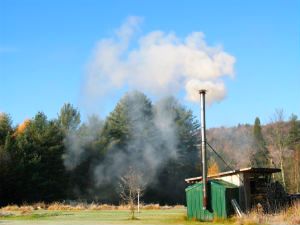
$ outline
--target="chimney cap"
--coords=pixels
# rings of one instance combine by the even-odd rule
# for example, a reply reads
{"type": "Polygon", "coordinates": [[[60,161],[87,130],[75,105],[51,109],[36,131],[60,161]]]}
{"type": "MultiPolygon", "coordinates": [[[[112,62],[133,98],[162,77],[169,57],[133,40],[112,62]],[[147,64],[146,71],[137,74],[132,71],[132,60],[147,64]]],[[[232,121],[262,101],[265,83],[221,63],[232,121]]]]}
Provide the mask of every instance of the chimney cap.
{"type": "Polygon", "coordinates": [[[207,91],[208,90],[202,89],[200,91],[199,89],[199,94],[205,94],[207,91]]]}

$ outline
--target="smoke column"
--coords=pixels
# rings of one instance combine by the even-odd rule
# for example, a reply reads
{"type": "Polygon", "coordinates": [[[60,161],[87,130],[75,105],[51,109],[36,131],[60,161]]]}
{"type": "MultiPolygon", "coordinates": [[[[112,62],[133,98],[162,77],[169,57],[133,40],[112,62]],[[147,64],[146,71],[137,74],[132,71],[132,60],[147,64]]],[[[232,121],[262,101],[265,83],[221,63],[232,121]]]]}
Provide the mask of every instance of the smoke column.
{"type": "Polygon", "coordinates": [[[226,95],[226,89],[222,78],[227,77],[234,77],[234,68],[235,58],[223,50],[221,46],[208,46],[202,32],[192,32],[183,38],[177,37],[175,33],[156,30],[140,36],[141,31],[140,26],[142,19],[138,17],[128,17],[120,28],[116,29],[113,36],[99,40],[96,46],[91,60],[88,65],[88,70],[85,79],[85,83],[84,90],[86,101],[90,101],[110,94],[114,91],[124,88],[131,90],[136,90],[158,96],[166,95],[170,94],[175,95],[180,91],[184,89],[187,101],[199,101],[198,89],[207,89],[207,103],[210,104],[216,101],[221,101],[226,95]]]}
{"type": "Polygon", "coordinates": [[[171,105],[164,104],[163,100],[157,104],[155,108],[151,109],[150,116],[145,111],[144,99],[139,97],[143,94],[136,92],[130,92],[123,98],[127,98],[126,115],[128,116],[130,137],[125,146],[115,145],[112,143],[105,161],[99,164],[95,169],[95,176],[98,185],[108,183],[120,177],[130,167],[131,167],[144,175],[143,182],[147,184],[155,181],[155,176],[161,165],[170,159],[176,157],[177,147],[177,128],[174,122],[175,118],[175,115],[172,111],[171,105]]]}
{"type": "MultiPolygon", "coordinates": [[[[185,100],[199,102],[198,89],[207,89],[207,104],[220,101],[226,96],[226,90],[223,79],[225,77],[233,78],[235,58],[223,50],[221,46],[208,46],[202,32],[192,32],[185,37],[179,37],[174,33],[157,30],[141,35],[141,27],[142,19],[138,17],[128,17],[122,25],[109,37],[100,39],[97,43],[87,67],[87,72],[84,78],[84,103],[93,104],[99,103],[99,99],[109,99],[115,91],[135,90],[155,96],[159,98],[163,96],[176,95],[180,92],[185,92],[185,100]]],[[[146,183],[154,182],[157,172],[163,163],[177,156],[178,132],[174,119],[176,115],[172,111],[168,101],[159,101],[153,110],[153,117],[150,121],[143,118],[143,104],[136,96],[136,92],[128,93],[129,104],[127,113],[132,126],[130,131],[133,135],[127,145],[122,147],[118,146],[114,143],[110,143],[110,148],[104,160],[95,166],[94,171],[95,179],[98,186],[119,178],[131,165],[145,175],[143,179],[146,183]],[[149,135],[139,135],[149,131],[149,135]]],[[[70,141],[69,154],[72,156],[73,149],[76,160],[67,162],[70,168],[74,168],[83,156],[82,148],[76,142],[70,141]]]]}

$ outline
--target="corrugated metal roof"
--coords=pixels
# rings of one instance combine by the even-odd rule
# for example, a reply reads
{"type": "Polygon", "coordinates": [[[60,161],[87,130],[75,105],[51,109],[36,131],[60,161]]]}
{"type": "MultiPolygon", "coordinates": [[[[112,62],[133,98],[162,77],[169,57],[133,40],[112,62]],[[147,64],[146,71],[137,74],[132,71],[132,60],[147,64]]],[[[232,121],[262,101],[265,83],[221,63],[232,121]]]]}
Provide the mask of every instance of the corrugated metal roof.
{"type": "MultiPolygon", "coordinates": [[[[281,170],[277,168],[257,168],[250,167],[246,168],[243,168],[235,170],[224,172],[212,175],[209,175],[208,178],[209,179],[221,177],[233,175],[241,173],[258,173],[262,174],[275,173],[282,171],[281,170]]],[[[188,178],[184,180],[188,183],[193,183],[198,182],[202,180],[202,176],[198,176],[200,177],[188,178]]]]}

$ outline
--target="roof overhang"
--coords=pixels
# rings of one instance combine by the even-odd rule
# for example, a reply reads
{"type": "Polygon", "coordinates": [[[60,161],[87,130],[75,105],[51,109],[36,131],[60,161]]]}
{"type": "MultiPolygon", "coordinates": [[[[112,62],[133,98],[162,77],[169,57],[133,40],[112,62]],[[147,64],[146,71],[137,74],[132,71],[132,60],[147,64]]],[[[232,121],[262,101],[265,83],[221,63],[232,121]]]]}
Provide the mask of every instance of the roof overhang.
{"type": "MultiPolygon", "coordinates": [[[[221,177],[234,175],[242,173],[246,173],[261,174],[270,174],[280,172],[281,170],[277,168],[259,168],[247,167],[249,168],[245,168],[229,171],[228,171],[216,174],[210,175],[206,178],[210,179],[217,178],[221,177]]],[[[185,182],[190,183],[194,183],[202,181],[202,176],[197,177],[189,178],[185,179],[185,182]]]]}

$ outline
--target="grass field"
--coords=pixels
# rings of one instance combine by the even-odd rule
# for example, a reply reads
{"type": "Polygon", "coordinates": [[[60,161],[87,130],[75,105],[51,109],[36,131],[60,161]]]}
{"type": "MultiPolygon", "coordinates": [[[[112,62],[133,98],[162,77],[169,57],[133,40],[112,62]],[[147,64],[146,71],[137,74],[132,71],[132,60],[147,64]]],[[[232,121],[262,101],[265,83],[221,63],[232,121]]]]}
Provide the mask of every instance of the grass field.
{"type": "Polygon", "coordinates": [[[41,203],[30,205],[24,205],[20,206],[14,205],[6,206],[0,209],[0,225],[30,225],[36,225],[40,224],[45,225],[95,225],[99,224],[106,225],[121,225],[132,224],[155,225],[213,225],[227,224],[244,225],[257,225],[261,224],[268,225],[300,225],[300,202],[296,202],[296,203],[287,208],[286,208],[275,214],[263,214],[259,213],[254,210],[247,214],[242,218],[233,218],[225,220],[215,219],[214,223],[206,222],[190,221],[186,220],[186,208],[183,206],[163,207],[153,204],[143,206],[141,213],[136,213],[137,220],[130,220],[131,216],[127,206],[121,206],[89,204],[91,205],[84,204],[70,205],[59,203],[55,203],[48,205],[41,203]]]}
{"type": "Polygon", "coordinates": [[[114,224],[112,225],[135,224],[149,224],[153,225],[174,224],[178,225],[183,224],[199,224],[203,225],[207,224],[194,221],[186,221],[185,217],[186,213],[186,209],[167,209],[165,210],[143,210],[141,213],[137,214],[137,220],[130,220],[129,211],[125,210],[91,210],[69,211],[59,211],[37,210],[33,211],[29,213],[13,212],[4,216],[0,217],[0,225],[4,225],[30,224],[34,225],[38,224],[61,225],[71,225],[75,224],[86,225],[102,224],[107,225],[114,224]]]}

